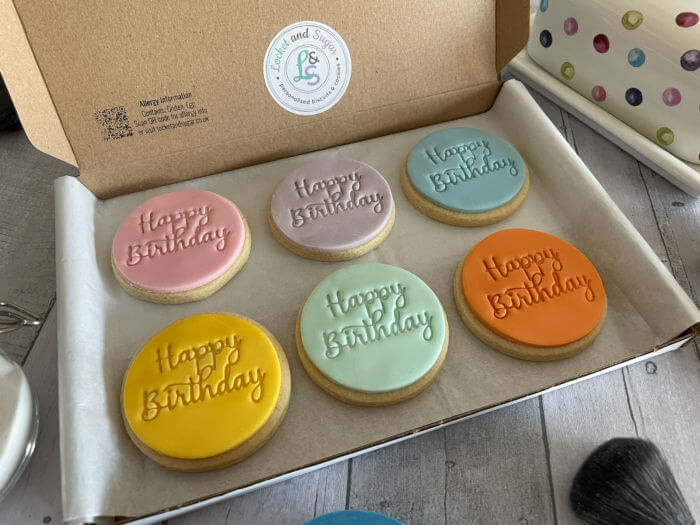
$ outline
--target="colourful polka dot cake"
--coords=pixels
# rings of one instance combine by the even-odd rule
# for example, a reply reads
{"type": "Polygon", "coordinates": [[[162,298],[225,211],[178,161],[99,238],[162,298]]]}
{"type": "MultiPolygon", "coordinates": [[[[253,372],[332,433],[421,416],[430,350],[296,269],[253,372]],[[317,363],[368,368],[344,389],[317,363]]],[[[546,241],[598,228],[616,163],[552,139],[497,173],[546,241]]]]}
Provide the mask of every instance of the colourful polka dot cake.
{"type": "Polygon", "coordinates": [[[592,0],[584,2],[577,0],[540,0],[527,50],[530,56],[550,73],[590,100],[683,160],[700,164],[700,0],[680,0],[672,2],[661,2],[654,0],[592,0]]]}

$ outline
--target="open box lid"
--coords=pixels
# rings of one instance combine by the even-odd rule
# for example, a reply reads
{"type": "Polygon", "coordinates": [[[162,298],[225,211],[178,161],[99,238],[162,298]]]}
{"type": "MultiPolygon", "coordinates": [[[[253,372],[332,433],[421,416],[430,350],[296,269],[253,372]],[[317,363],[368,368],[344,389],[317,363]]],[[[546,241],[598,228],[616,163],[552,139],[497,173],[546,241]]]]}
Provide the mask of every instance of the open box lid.
{"type": "Polygon", "coordinates": [[[29,0],[0,0],[0,68],[30,141],[40,150],[79,167],[81,181],[100,198],[131,192],[483,112],[491,106],[500,87],[496,74],[527,42],[529,3],[525,0],[446,0],[436,3],[425,0],[387,0],[380,2],[295,2],[280,0],[194,3],[183,1],[126,1],[108,3],[36,2],[29,0]],[[305,99],[273,78],[279,63],[290,87],[293,79],[312,77],[306,84],[335,82],[338,89],[312,92],[308,99],[324,112],[297,115],[282,106],[289,102],[303,114],[305,99]],[[303,61],[298,77],[292,74],[303,61]]]}

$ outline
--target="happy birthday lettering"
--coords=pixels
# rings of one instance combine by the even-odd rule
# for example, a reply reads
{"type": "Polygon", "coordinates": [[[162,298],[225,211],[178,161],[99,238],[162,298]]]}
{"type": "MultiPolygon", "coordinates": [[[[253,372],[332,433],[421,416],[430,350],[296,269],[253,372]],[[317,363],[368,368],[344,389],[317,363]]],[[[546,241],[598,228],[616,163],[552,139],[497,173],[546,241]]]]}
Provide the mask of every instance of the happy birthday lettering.
{"type": "Polygon", "coordinates": [[[207,205],[203,206],[159,214],[152,211],[141,215],[138,226],[142,235],[149,234],[155,232],[162,232],[164,236],[141,243],[130,244],[128,248],[127,265],[132,266],[139,264],[142,260],[173,253],[215,242],[216,251],[225,251],[230,233],[230,229],[223,227],[208,227],[214,210],[207,205]]]}
{"type": "Polygon", "coordinates": [[[164,411],[171,411],[194,404],[202,403],[220,396],[240,391],[248,391],[248,396],[253,403],[259,402],[263,395],[263,384],[266,374],[260,367],[244,370],[236,369],[239,361],[242,340],[239,336],[233,334],[221,338],[173,351],[171,343],[157,349],[155,363],[161,376],[185,366],[189,372],[185,381],[168,383],[155,388],[144,390],[141,417],[144,421],[153,421],[164,411]],[[223,367],[218,366],[223,359],[223,367]]]}
{"type": "Polygon", "coordinates": [[[584,274],[569,276],[561,276],[564,266],[557,251],[548,248],[501,261],[494,256],[482,261],[485,270],[493,281],[499,281],[507,278],[512,275],[518,276],[523,280],[520,286],[510,287],[500,293],[487,294],[487,298],[492,309],[494,317],[501,319],[518,310],[547,302],[572,293],[581,292],[586,302],[592,302],[596,299],[592,287],[592,280],[584,274]]]}
{"type": "Polygon", "coordinates": [[[453,157],[459,157],[460,161],[456,167],[447,168],[442,171],[429,174],[428,176],[436,192],[445,192],[450,186],[489,174],[499,172],[507,169],[510,176],[516,176],[520,173],[513,158],[491,158],[492,152],[487,140],[477,140],[448,147],[441,150],[434,146],[431,150],[425,150],[427,157],[436,165],[444,162],[453,157]]]}
{"type": "Polygon", "coordinates": [[[403,334],[419,331],[422,340],[429,341],[433,336],[433,315],[426,311],[407,314],[403,311],[406,306],[406,287],[398,282],[349,294],[341,290],[328,294],[326,305],[334,319],[344,316],[362,308],[363,317],[359,324],[350,324],[335,330],[324,331],[322,335],[326,349],[325,356],[331,359],[338,357],[343,350],[353,349],[359,345],[366,345],[403,334]]]}
{"type": "Polygon", "coordinates": [[[384,195],[378,193],[361,193],[362,185],[362,175],[356,172],[332,177],[311,183],[304,178],[294,182],[294,188],[299,198],[311,197],[319,192],[322,197],[320,201],[309,203],[301,207],[291,208],[291,225],[296,228],[304,226],[307,222],[356,209],[368,207],[375,213],[381,213],[384,208],[384,195]]]}

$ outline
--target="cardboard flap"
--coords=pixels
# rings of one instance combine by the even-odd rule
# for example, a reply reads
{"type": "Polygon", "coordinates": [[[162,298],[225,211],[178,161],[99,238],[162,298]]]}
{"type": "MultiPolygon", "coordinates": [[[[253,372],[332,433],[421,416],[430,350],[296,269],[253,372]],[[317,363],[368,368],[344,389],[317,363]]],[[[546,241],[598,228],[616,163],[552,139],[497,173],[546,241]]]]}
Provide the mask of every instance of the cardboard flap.
{"type": "MultiPolygon", "coordinates": [[[[200,176],[477,113],[489,108],[498,92],[497,71],[527,42],[528,2],[499,0],[448,0],[435,4],[422,0],[387,0],[376,3],[269,0],[262,5],[253,0],[232,3],[221,0],[201,5],[182,0],[126,1],[96,5],[82,2],[38,3],[31,0],[1,0],[17,9],[14,26],[25,34],[39,76],[30,82],[46,92],[57,121],[80,169],[82,182],[101,198],[200,176]],[[321,22],[336,32],[348,47],[347,89],[327,111],[312,115],[299,115],[286,110],[269,93],[262,65],[279,32],[291,24],[310,20],[321,22]]],[[[8,78],[8,89],[15,95],[21,118],[30,102],[24,95],[29,87],[8,78]]],[[[43,130],[35,145],[53,155],[46,145],[60,139],[43,130]]],[[[329,44],[322,40],[313,42],[304,27],[298,31],[322,52],[329,44]]],[[[37,123],[24,119],[30,138],[37,123]]]]}
{"type": "Polygon", "coordinates": [[[0,71],[11,95],[14,104],[29,139],[36,148],[48,154],[76,166],[76,160],[56,110],[25,34],[17,13],[11,0],[0,0],[0,18],[3,22],[0,26],[0,71]]]}
{"type": "Polygon", "coordinates": [[[522,24],[523,18],[529,19],[529,0],[497,0],[496,5],[496,32],[497,38],[496,61],[496,66],[498,71],[502,70],[509,61],[526,45],[529,35],[529,24],[522,24]]]}

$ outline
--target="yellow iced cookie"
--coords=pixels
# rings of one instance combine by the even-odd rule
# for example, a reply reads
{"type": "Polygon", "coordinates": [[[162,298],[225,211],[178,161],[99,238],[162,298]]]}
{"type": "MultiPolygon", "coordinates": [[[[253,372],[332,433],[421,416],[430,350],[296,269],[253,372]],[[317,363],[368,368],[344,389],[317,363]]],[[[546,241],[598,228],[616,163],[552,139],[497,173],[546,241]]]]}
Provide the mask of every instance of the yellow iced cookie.
{"type": "Polygon", "coordinates": [[[145,455],[167,467],[178,470],[199,471],[224,467],[243,459],[257,450],[274,434],[286,413],[290,392],[289,367],[283,351],[274,336],[258,323],[240,316],[226,313],[205,313],[181,319],[158,333],[141,348],[126,373],[122,389],[122,413],[129,436],[145,455]]]}

